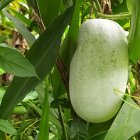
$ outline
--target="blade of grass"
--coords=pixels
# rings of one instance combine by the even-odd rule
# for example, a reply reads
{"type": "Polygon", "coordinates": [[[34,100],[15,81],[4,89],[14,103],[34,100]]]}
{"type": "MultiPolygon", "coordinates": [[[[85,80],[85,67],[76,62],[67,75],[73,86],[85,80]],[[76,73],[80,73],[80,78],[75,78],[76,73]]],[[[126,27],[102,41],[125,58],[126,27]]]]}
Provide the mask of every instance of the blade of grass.
{"type": "Polygon", "coordinates": [[[34,65],[36,71],[40,79],[40,80],[34,77],[29,78],[25,78],[15,77],[10,85],[7,90],[2,100],[0,108],[0,118],[4,118],[4,119],[8,118],[8,117],[15,106],[18,103],[32,90],[41,82],[50,71],[52,68],[56,60],[58,52],[58,48],[59,48],[61,42],[61,38],[66,27],[69,23],[71,19],[71,16],[73,9],[72,7],[56,18],[52,24],[43,32],[33,45],[29,51],[26,57],[27,58],[28,58],[30,62],[34,65]]]}
{"type": "MultiPolygon", "coordinates": [[[[54,110],[51,108],[50,107],[49,114],[50,114],[49,117],[50,122],[51,122],[55,125],[56,125],[59,131],[62,131],[60,123],[57,117],[56,116],[55,114],[54,116],[54,110]]],[[[40,108],[30,101],[29,101],[25,103],[27,105],[37,112],[41,117],[42,115],[42,110],[40,108]]]]}
{"type": "Polygon", "coordinates": [[[42,114],[40,126],[39,131],[39,135],[38,140],[48,140],[49,138],[49,107],[48,92],[48,88],[46,85],[46,89],[45,92],[46,90],[43,104],[42,114]]]}

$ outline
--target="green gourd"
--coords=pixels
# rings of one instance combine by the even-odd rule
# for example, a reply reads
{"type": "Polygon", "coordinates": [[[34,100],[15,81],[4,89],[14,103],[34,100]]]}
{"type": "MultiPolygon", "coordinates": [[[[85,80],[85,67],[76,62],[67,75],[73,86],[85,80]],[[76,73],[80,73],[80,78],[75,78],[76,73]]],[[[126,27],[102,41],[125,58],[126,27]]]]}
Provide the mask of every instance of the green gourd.
{"type": "Polygon", "coordinates": [[[128,75],[128,47],[127,38],[123,29],[119,24],[113,21],[105,19],[89,19],[80,26],[77,45],[78,43],[77,49],[72,59],[70,67],[70,80],[69,82],[70,98],[72,105],[76,113],[83,119],[89,122],[98,123],[104,122],[112,118],[119,110],[122,104],[122,99],[124,95],[120,92],[125,92],[127,83],[128,75]]]}

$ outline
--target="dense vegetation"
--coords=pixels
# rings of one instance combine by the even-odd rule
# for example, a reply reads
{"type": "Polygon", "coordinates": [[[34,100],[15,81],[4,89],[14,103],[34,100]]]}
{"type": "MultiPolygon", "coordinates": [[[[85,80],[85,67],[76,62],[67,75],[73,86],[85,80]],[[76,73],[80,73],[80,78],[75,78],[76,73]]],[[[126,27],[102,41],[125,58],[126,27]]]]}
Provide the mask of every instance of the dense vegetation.
{"type": "Polygon", "coordinates": [[[0,0],[0,82],[0,140],[82,140],[139,140],[140,124],[140,99],[140,61],[140,48],[139,44],[140,36],[139,32],[140,28],[140,0],[0,0]],[[121,99],[123,103],[117,115],[107,122],[99,123],[92,123],[82,120],[74,111],[70,101],[69,92],[69,77],[71,60],[77,47],[77,41],[79,26],[88,19],[93,19],[98,18],[114,20],[116,22],[125,30],[128,37],[129,63],[129,75],[126,92],[117,91],[121,94],[126,94],[121,99]]]}

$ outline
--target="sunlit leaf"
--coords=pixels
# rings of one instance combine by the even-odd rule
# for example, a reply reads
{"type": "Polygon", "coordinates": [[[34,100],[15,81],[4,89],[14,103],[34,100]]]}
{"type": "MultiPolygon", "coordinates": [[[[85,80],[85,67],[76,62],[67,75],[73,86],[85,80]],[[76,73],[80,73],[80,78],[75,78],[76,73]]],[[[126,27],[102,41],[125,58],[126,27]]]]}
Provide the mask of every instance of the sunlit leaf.
{"type": "Polygon", "coordinates": [[[46,87],[46,89],[43,105],[42,114],[40,126],[39,131],[40,129],[38,140],[48,140],[49,138],[49,115],[50,117],[49,112],[49,106],[48,91],[48,87],[46,87]]]}
{"type": "Polygon", "coordinates": [[[0,119],[0,130],[8,134],[15,134],[16,132],[16,130],[8,120],[4,120],[0,119]]]}
{"type": "Polygon", "coordinates": [[[10,9],[10,12],[11,10],[13,14],[19,19],[21,20],[19,21],[22,21],[25,25],[30,26],[31,24],[31,20],[27,18],[22,14],[14,10],[10,9]]]}
{"type": "Polygon", "coordinates": [[[139,60],[140,56],[140,45],[139,47],[140,34],[139,29],[140,31],[140,0],[135,0],[133,4],[132,15],[131,21],[131,25],[129,39],[129,55],[131,60],[135,63],[139,60]]]}
{"type": "Polygon", "coordinates": [[[0,69],[0,75],[2,75],[2,74],[6,73],[1,67],[0,69]]]}
{"type": "Polygon", "coordinates": [[[30,63],[28,59],[26,58],[16,50],[11,48],[5,47],[0,46],[0,67],[6,71],[7,72],[14,75],[24,77],[33,76],[37,76],[36,72],[35,71],[34,66],[30,63]]]}
{"type": "MultiPolygon", "coordinates": [[[[59,54],[64,64],[64,68],[66,68],[62,70],[65,71],[66,71],[68,76],[69,71],[69,67],[70,65],[71,59],[76,49],[77,45],[77,39],[79,28],[79,19],[80,7],[81,1],[76,1],[74,9],[74,11],[72,19],[70,28],[68,34],[63,42],[63,43],[60,49],[59,54]]],[[[64,88],[66,88],[66,85],[64,85],[64,81],[63,81],[59,71],[58,70],[56,65],[54,68],[54,70],[52,75],[53,85],[53,89],[54,97],[57,98],[66,92],[65,90],[69,90],[64,88]]],[[[67,78],[66,80],[68,80],[67,78]]]]}
{"type": "Polygon", "coordinates": [[[134,1],[135,0],[126,0],[127,7],[130,12],[132,12],[132,8],[134,1]]]}
{"type": "Polygon", "coordinates": [[[113,123],[104,140],[127,140],[131,138],[133,136],[139,131],[140,131],[140,109],[136,103],[130,98],[127,98],[127,102],[126,101],[123,105],[121,109],[115,119],[113,123]],[[130,104],[127,103],[128,101],[130,104]],[[135,106],[137,107],[134,107],[135,106]]]}
{"type": "Polygon", "coordinates": [[[59,48],[61,42],[61,38],[66,27],[70,21],[71,20],[72,8],[70,8],[64,13],[55,19],[54,21],[40,36],[31,48],[26,56],[29,60],[34,66],[37,73],[40,79],[34,78],[36,77],[29,78],[25,78],[15,77],[10,85],[7,90],[2,100],[0,108],[0,117],[3,118],[7,118],[10,114],[13,109],[17,103],[19,103],[25,96],[27,94],[37,86],[45,77],[50,71],[52,68],[56,60],[58,52],[58,48],[59,48]]]}
{"type": "Polygon", "coordinates": [[[35,37],[30,33],[25,25],[17,18],[12,15],[6,11],[2,12],[4,13],[6,17],[10,19],[14,25],[14,26],[21,34],[26,40],[30,46],[33,45],[34,41],[35,43],[35,37]]]}

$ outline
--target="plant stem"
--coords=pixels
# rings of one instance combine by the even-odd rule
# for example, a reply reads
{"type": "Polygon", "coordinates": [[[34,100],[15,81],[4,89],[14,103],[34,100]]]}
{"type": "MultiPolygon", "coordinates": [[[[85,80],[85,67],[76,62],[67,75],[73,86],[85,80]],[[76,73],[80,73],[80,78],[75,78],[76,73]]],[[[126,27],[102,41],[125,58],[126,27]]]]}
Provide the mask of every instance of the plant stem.
{"type": "Polygon", "coordinates": [[[97,12],[98,17],[110,19],[130,19],[131,17],[131,13],[127,13],[115,15],[109,15],[103,14],[98,12],[98,14],[97,12]]]}
{"type": "Polygon", "coordinates": [[[64,64],[63,61],[59,55],[58,55],[56,63],[58,69],[63,80],[66,90],[68,94],[68,99],[69,97],[69,77],[64,64]]]}
{"type": "Polygon", "coordinates": [[[48,84],[45,85],[47,85],[46,88],[44,100],[43,105],[42,114],[40,126],[39,131],[39,135],[38,140],[49,140],[49,105],[48,90],[48,84]]]}
{"type": "Polygon", "coordinates": [[[60,118],[60,121],[62,128],[64,136],[64,138],[65,140],[69,140],[68,137],[66,130],[64,121],[62,113],[61,106],[59,104],[58,109],[59,114],[60,118]]]}

